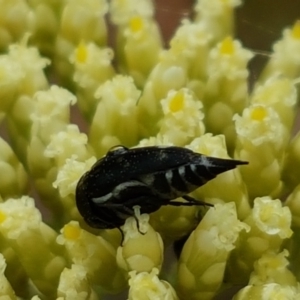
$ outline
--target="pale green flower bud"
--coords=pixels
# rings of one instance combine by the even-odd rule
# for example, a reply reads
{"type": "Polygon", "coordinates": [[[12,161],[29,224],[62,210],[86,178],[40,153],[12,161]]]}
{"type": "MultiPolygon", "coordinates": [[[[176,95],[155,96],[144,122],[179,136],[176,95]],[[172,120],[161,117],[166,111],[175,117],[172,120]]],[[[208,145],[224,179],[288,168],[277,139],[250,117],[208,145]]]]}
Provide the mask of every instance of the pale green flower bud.
{"type": "Polygon", "coordinates": [[[278,248],[284,238],[285,239],[291,237],[292,233],[291,226],[291,213],[288,207],[282,207],[282,202],[278,199],[274,200],[269,197],[262,197],[254,199],[254,205],[251,216],[245,219],[245,222],[250,225],[252,230],[249,234],[258,233],[264,235],[270,235],[270,239],[269,241],[271,246],[278,248]]]}
{"type": "Polygon", "coordinates": [[[118,38],[117,50],[118,62],[121,66],[123,72],[125,72],[134,78],[135,82],[139,87],[143,87],[144,84],[151,70],[158,61],[159,54],[162,49],[162,41],[158,27],[158,26],[154,20],[143,17],[139,15],[131,17],[127,26],[122,29],[123,38],[118,38]]]}
{"type": "MultiPolygon", "coordinates": [[[[76,189],[77,184],[82,175],[86,172],[91,169],[92,165],[96,162],[96,158],[92,157],[87,160],[83,162],[78,161],[76,156],[72,156],[71,158],[67,158],[64,164],[58,170],[57,177],[55,181],[53,181],[53,187],[58,190],[60,197],[57,201],[62,205],[62,207],[59,212],[61,213],[60,218],[63,220],[68,220],[72,219],[77,220],[82,220],[81,216],[80,216],[76,206],[74,200],[76,189]]],[[[55,214],[59,213],[56,209],[55,214]]]]}
{"type": "Polygon", "coordinates": [[[5,199],[12,197],[16,197],[25,194],[28,188],[28,178],[23,166],[18,160],[16,156],[8,144],[0,137],[0,174],[2,174],[0,184],[0,194],[2,199],[1,203],[5,199]]]}
{"type": "Polygon", "coordinates": [[[297,280],[294,275],[289,269],[289,262],[287,258],[289,254],[287,250],[283,250],[282,252],[278,253],[270,252],[265,254],[259,259],[255,262],[254,266],[254,270],[250,276],[249,285],[263,285],[269,283],[275,283],[287,286],[293,286],[297,287],[297,280]]]}
{"type": "Polygon", "coordinates": [[[154,268],[150,273],[145,272],[139,273],[135,271],[132,271],[128,274],[130,275],[129,284],[130,288],[129,291],[128,300],[178,300],[176,293],[171,284],[166,281],[160,280],[157,275],[159,274],[158,269],[154,268]]]}
{"type": "Polygon", "coordinates": [[[269,78],[273,76],[278,74],[283,75],[291,79],[299,77],[300,71],[300,23],[298,20],[292,28],[286,29],[283,32],[283,36],[282,40],[276,42],[273,47],[273,52],[270,59],[268,63],[261,74],[260,79],[259,77],[260,82],[264,82],[269,78]]]}
{"type": "MultiPolygon", "coordinates": [[[[33,94],[39,90],[42,90],[48,87],[48,82],[44,73],[43,69],[50,64],[50,60],[41,56],[37,48],[27,46],[28,42],[29,34],[26,34],[19,44],[13,44],[9,46],[8,57],[13,61],[18,64],[23,71],[24,75],[21,82],[19,82],[18,91],[19,95],[24,95],[33,96],[33,94]]],[[[18,116],[20,119],[24,118],[23,114],[18,116]]]]}
{"type": "Polygon", "coordinates": [[[96,98],[94,94],[99,85],[112,78],[115,73],[112,63],[113,55],[114,57],[113,50],[109,48],[101,48],[93,43],[87,43],[81,42],[77,47],[71,57],[71,61],[75,68],[74,75],[74,80],[77,85],[77,95],[79,108],[88,121],[91,122],[100,98],[96,98]]]}
{"type": "Polygon", "coordinates": [[[252,104],[261,104],[266,105],[273,108],[278,114],[281,120],[282,124],[286,127],[288,131],[291,131],[294,122],[296,111],[297,98],[297,94],[296,83],[289,79],[277,76],[273,76],[266,81],[262,84],[256,86],[250,99],[252,104]]]}
{"type": "Polygon", "coordinates": [[[133,271],[140,272],[150,272],[154,267],[160,271],[163,259],[163,249],[164,249],[162,240],[160,236],[149,224],[149,215],[145,214],[139,215],[139,207],[134,207],[135,211],[135,218],[131,217],[127,219],[122,229],[124,233],[124,241],[117,251],[117,262],[120,268],[121,268],[127,272],[133,271]],[[139,224],[139,230],[137,227],[137,221],[139,224]]]}
{"type": "Polygon", "coordinates": [[[254,199],[254,207],[250,214],[244,221],[247,224],[251,227],[251,231],[246,233],[241,234],[239,242],[236,249],[233,252],[230,258],[230,262],[228,265],[228,280],[234,283],[241,284],[245,284],[248,280],[249,276],[253,269],[253,263],[264,254],[270,251],[275,252],[279,251],[285,239],[292,237],[291,222],[291,213],[288,207],[283,207],[281,201],[278,199],[274,200],[269,197],[262,197],[254,199]]]}
{"type": "Polygon", "coordinates": [[[16,153],[20,160],[26,165],[26,151],[28,142],[30,138],[30,128],[31,122],[30,118],[34,105],[32,98],[31,98],[38,90],[47,88],[48,83],[42,70],[49,64],[49,60],[41,57],[36,48],[27,46],[28,35],[27,37],[26,35],[20,44],[14,44],[10,46],[8,56],[18,67],[22,73],[22,78],[16,83],[18,84],[15,88],[15,100],[8,114],[7,118],[8,130],[16,153]]]}
{"type": "Polygon", "coordinates": [[[95,44],[91,42],[87,44],[82,41],[77,47],[71,57],[71,61],[75,66],[74,79],[77,84],[81,87],[88,90],[93,90],[93,94],[99,85],[112,77],[115,73],[114,69],[112,65],[112,61],[114,56],[113,50],[110,48],[100,48],[95,44]]]}
{"type": "Polygon", "coordinates": [[[14,114],[9,114],[7,120],[9,135],[11,139],[14,150],[17,156],[22,163],[26,166],[27,164],[26,153],[29,141],[30,141],[31,125],[30,115],[34,108],[34,103],[32,100],[32,98],[25,95],[22,95],[15,101],[11,111],[14,114]]]}
{"type": "Polygon", "coordinates": [[[260,285],[256,286],[252,285],[247,286],[241,290],[234,296],[233,300],[249,300],[253,299],[268,300],[276,300],[295,299],[299,299],[300,295],[300,291],[299,287],[290,286],[282,285],[275,283],[267,283],[269,284],[260,285]]]}
{"type": "Polygon", "coordinates": [[[203,135],[205,130],[203,122],[204,115],[201,110],[203,106],[201,102],[196,98],[193,92],[186,88],[183,88],[177,91],[173,90],[168,92],[167,97],[161,100],[161,104],[163,112],[163,117],[160,122],[160,130],[158,134],[165,136],[173,144],[177,146],[183,146],[192,141],[193,138],[203,135]]]}
{"type": "Polygon", "coordinates": [[[0,104],[0,111],[5,113],[9,111],[14,102],[18,98],[18,93],[17,93],[19,85],[25,75],[25,73],[21,66],[17,62],[13,60],[7,55],[0,55],[0,70],[1,74],[0,89],[0,95],[1,99],[0,104]]]}
{"type": "MultiPolygon", "coordinates": [[[[36,188],[43,202],[63,218],[62,208],[58,194],[53,188],[52,184],[57,175],[59,164],[63,164],[65,159],[73,154],[82,154],[86,145],[84,139],[80,139],[76,141],[68,139],[63,140],[65,148],[58,148],[55,156],[53,150],[44,152],[52,139],[56,139],[52,136],[63,135],[69,134],[68,138],[78,137],[79,133],[76,136],[76,130],[71,131],[68,125],[70,117],[70,106],[76,102],[76,97],[67,90],[54,85],[48,91],[40,91],[35,94],[32,100],[34,104],[30,114],[31,122],[31,136],[29,144],[27,147],[27,163],[36,188]],[[76,148],[70,149],[70,144],[76,145],[76,148]],[[77,146],[80,141],[82,143],[81,147],[77,146]]],[[[53,142],[51,147],[54,147],[53,142]]],[[[58,147],[57,142],[55,147],[58,147]]]]}
{"type": "Polygon", "coordinates": [[[62,255],[62,249],[55,244],[56,233],[53,229],[42,223],[40,211],[34,205],[34,200],[26,195],[19,199],[10,199],[5,202],[0,204],[0,231],[8,245],[16,252],[21,263],[30,279],[41,292],[48,296],[55,294],[57,279],[62,270],[65,266],[66,262],[62,255]]]}
{"type": "Polygon", "coordinates": [[[65,164],[59,169],[56,181],[52,183],[54,187],[59,189],[59,194],[60,192],[61,197],[65,197],[69,195],[75,195],[75,191],[77,183],[82,175],[89,170],[90,170],[96,161],[96,157],[92,157],[84,162],[78,161],[74,156],[66,160],[65,164]]]}
{"type": "Polygon", "coordinates": [[[35,104],[34,108],[30,116],[32,123],[31,136],[40,135],[41,140],[46,144],[48,144],[50,140],[51,135],[60,131],[65,128],[66,124],[68,124],[70,120],[70,106],[76,104],[76,97],[66,89],[53,85],[51,88],[45,91],[39,91],[34,95],[33,100],[35,104]]]}
{"type": "Polygon", "coordinates": [[[253,55],[250,51],[243,48],[239,41],[233,40],[229,36],[220,42],[217,46],[210,51],[207,66],[207,74],[208,78],[205,87],[203,100],[205,115],[205,123],[207,127],[207,131],[216,134],[225,134],[227,143],[231,153],[234,148],[236,136],[234,125],[232,118],[236,113],[241,113],[248,103],[248,78],[249,72],[247,68],[247,64],[253,55]]]}
{"type": "Polygon", "coordinates": [[[168,92],[171,90],[178,90],[185,86],[186,86],[188,80],[187,67],[187,62],[178,55],[174,55],[170,50],[161,52],[158,64],[153,68],[144,86],[143,91],[138,103],[139,115],[139,119],[143,126],[142,131],[143,136],[149,136],[156,135],[159,129],[158,123],[162,116],[161,99],[166,97],[168,92]]]}
{"type": "Polygon", "coordinates": [[[26,295],[28,292],[28,286],[23,283],[28,280],[28,274],[27,274],[18,257],[18,253],[17,253],[11,248],[3,235],[1,235],[1,238],[0,243],[1,247],[0,251],[3,256],[4,257],[6,262],[5,271],[5,276],[13,288],[15,293],[18,295],[26,295]]]}
{"type": "Polygon", "coordinates": [[[226,264],[230,253],[235,247],[235,243],[241,231],[244,230],[249,231],[250,227],[237,219],[235,204],[232,202],[225,204],[217,204],[207,212],[195,230],[190,236],[184,246],[180,258],[179,263],[177,288],[179,295],[182,299],[212,299],[221,285],[223,280],[226,264]]]}
{"type": "MultiPolygon", "coordinates": [[[[28,147],[27,160],[30,171],[34,178],[41,177],[41,174],[48,174],[54,166],[53,161],[44,155],[45,149],[50,142],[52,135],[64,130],[69,122],[70,114],[70,105],[75,104],[76,100],[75,96],[68,91],[53,85],[49,90],[37,92],[32,99],[35,103],[30,116],[32,121],[31,130],[31,135],[30,142],[28,147]]],[[[43,176],[47,178],[47,175],[43,176]]]]}
{"type": "Polygon", "coordinates": [[[53,64],[54,64],[56,70],[62,78],[68,82],[71,82],[72,73],[73,71],[69,59],[77,46],[81,41],[89,42],[93,42],[99,46],[103,46],[106,44],[107,34],[107,30],[104,16],[108,10],[108,5],[106,0],[76,0],[78,1],[66,0],[61,12],[60,29],[56,37],[55,46],[55,52],[53,64]]]}
{"type": "Polygon", "coordinates": [[[1,1],[0,19],[1,21],[0,42],[0,46],[1,52],[7,49],[10,43],[20,40],[34,19],[34,16],[29,6],[27,1],[12,0],[10,1],[1,1]]]}
{"type": "Polygon", "coordinates": [[[75,1],[67,0],[65,6],[63,10],[61,22],[61,33],[64,37],[73,42],[77,43],[82,40],[88,41],[92,40],[99,45],[106,43],[106,26],[104,22],[104,16],[108,10],[108,6],[106,0],[83,0],[85,1],[79,0],[75,1]],[[80,22],[75,21],[80,15],[80,22]]]}
{"type": "Polygon", "coordinates": [[[17,298],[13,289],[7,279],[4,273],[6,268],[6,263],[4,258],[2,254],[0,252],[0,298],[4,300],[17,300],[17,298]],[[8,298],[5,298],[6,297],[8,298]]]}
{"type": "Polygon", "coordinates": [[[100,236],[96,236],[80,228],[79,223],[71,220],[61,231],[62,234],[57,237],[57,243],[65,246],[66,249],[72,262],[77,265],[83,266],[89,280],[94,284],[101,285],[106,291],[117,292],[124,288],[126,281],[121,271],[116,264],[116,249],[109,243],[100,236]]]}
{"type": "Polygon", "coordinates": [[[227,36],[232,34],[234,30],[233,15],[235,7],[239,6],[243,2],[240,0],[231,0],[227,1],[219,0],[198,0],[195,6],[195,10],[196,14],[195,19],[196,22],[202,22],[210,33],[212,34],[214,41],[218,41],[227,36]]]}
{"type": "Polygon", "coordinates": [[[65,163],[67,158],[74,156],[76,157],[78,161],[84,161],[90,157],[90,154],[87,148],[87,138],[86,134],[80,132],[78,126],[74,124],[70,124],[66,126],[65,131],[60,131],[52,135],[50,139],[50,143],[48,145],[45,149],[44,154],[47,157],[54,158],[57,167],[61,167],[65,163]]]}
{"type": "Polygon", "coordinates": [[[258,196],[269,195],[276,197],[282,190],[283,185],[281,178],[281,173],[283,166],[284,153],[289,137],[289,133],[286,128],[282,123],[278,114],[272,107],[261,104],[254,104],[244,110],[242,116],[235,115],[234,118],[237,135],[237,139],[235,153],[237,159],[248,161],[250,163],[244,168],[240,168],[242,176],[247,186],[249,194],[251,200],[258,196]]]}
{"type": "Polygon", "coordinates": [[[174,144],[173,144],[169,141],[168,136],[163,136],[159,134],[157,136],[153,137],[154,136],[140,140],[137,146],[135,147],[141,147],[154,146],[161,145],[170,146],[174,146],[174,144]]]}
{"type": "MultiPolygon", "coordinates": [[[[159,210],[155,212],[150,215],[150,223],[156,231],[158,231],[166,243],[170,243],[183,237],[190,233],[196,226],[199,222],[200,217],[199,209],[195,206],[185,207],[180,207],[168,205],[166,206],[162,206],[159,210]]],[[[180,198],[179,197],[178,201],[186,201],[180,198]]]]}
{"type": "Polygon", "coordinates": [[[141,93],[135,86],[132,78],[128,76],[117,75],[113,79],[102,84],[96,92],[96,97],[102,99],[98,104],[91,126],[89,136],[90,142],[98,157],[100,157],[107,153],[110,148],[116,145],[125,145],[128,147],[135,145],[138,140],[138,132],[139,128],[138,121],[138,113],[137,102],[141,93]]]}
{"type": "Polygon", "coordinates": [[[154,6],[152,1],[150,0],[142,0],[138,1],[132,0],[111,0],[109,4],[110,4],[109,10],[111,17],[112,22],[116,25],[127,25],[131,17],[138,15],[144,18],[152,18],[154,15],[154,6]]]}
{"type": "Polygon", "coordinates": [[[207,63],[208,55],[210,48],[210,43],[212,36],[207,30],[203,23],[193,23],[185,18],[177,29],[175,33],[170,42],[170,52],[181,59],[186,60],[188,70],[189,78],[196,81],[202,81],[206,80],[207,76],[207,63]]]}
{"type": "MultiPolygon", "coordinates": [[[[40,155],[44,156],[44,150],[50,141],[52,135],[64,129],[69,122],[70,118],[70,106],[76,104],[76,97],[67,90],[54,85],[46,91],[38,91],[33,97],[32,102],[34,103],[30,114],[30,118],[32,123],[31,128],[31,136],[28,154],[28,163],[33,174],[35,172],[35,168],[40,163],[36,161],[36,156],[31,157],[31,151],[33,152],[40,151],[40,155]],[[35,149],[35,145],[39,145],[37,150],[35,149]]],[[[43,168],[43,164],[41,164],[39,168],[43,168]]]]}
{"type": "Polygon", "coordinates": [[[73,264],[70,269],[66,268],[62,271],[59,282],[58,286],[57,295],[59,297],[63,300],[95,300],[99,299],[96,294],[92,289],[90,285],[87,277],[87,273],[84,267],[80,265],[73,264]]]}
{"type": "Polygon", "coordinates": [[[30,34],[31,32],[30,40],[32,44],[37,45],[38,49],[47,57],[53,57],[54,48],[56,36],[59,29],[60,15],[56,12],[60,12],[65,4],[65,1],[46,1],[48,0],[40,1],[34,1],[30,0],[29,3],[32,9],[33,20],[31,21],[30,28],[30,34]]]}

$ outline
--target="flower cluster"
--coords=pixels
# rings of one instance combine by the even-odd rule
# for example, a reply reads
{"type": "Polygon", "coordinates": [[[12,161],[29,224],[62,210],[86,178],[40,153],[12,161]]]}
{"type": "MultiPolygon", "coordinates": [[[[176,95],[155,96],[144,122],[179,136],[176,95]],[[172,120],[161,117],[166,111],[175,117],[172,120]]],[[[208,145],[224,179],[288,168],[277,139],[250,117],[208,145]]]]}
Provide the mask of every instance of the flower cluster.
{"type": "Polygon", "coordinates": [[[238,284],[241,288],[233,299],[300,299],[300,134],[291,135],[296,117],[300,68],[300,21],[284,31],[282,39],[275,43],[268,62],[250,90],[248,63],[255,54],[234,38],[233,16],[235,7],[243,3],[239,0],[199,0],[195,2],[193,19],[183,19],[168,46],[164,47],[160,29],[154,16],[155,10],[152,0],[85,0],[39,1],[12,0],[1,2],[0,19],[0,117],[5,138],[0,136],[0,299],[33,299],[85,300],[105,299],[106,295],[121,293],[130,300],[177,299],[211,299],[238,284]],[[222,174],[193,193],[194,198],[214,205],[210,208],[196,207],[163,207],[151,215],[135,212],[135,217],[128,218],[123,226],[124,240],[117,229],[100,230],[89,227],[77,210],[75,196],[76,185],[83,174],[114,145],[137,147],[153,145],[177,145],[210,156],[243,160],[250,164],[222,174]],[[177,257],[168,255],[175,244],[177,257]]]}

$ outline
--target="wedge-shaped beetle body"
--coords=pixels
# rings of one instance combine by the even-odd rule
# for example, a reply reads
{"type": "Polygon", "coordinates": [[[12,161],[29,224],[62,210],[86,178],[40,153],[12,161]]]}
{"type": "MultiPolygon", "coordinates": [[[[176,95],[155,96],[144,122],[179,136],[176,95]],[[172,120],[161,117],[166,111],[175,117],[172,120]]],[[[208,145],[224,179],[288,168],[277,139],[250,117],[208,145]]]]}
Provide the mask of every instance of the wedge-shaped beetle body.
{"type": "Polygon", "coordinates": [[[235,168],[237,165],[248,164],[245,162],[235,160],[210,157],[197,153],[185,148],[155,146],[129,149],[121,146],[108,152],[106,156],[95,163],[91,170],[84,174],[78,183],[76,190],[76,204],[86,223],[95,228],[104,229],[120,228],[129,216],[134,216],[133,206],[139,205],[141,213],[151,213],[157,210],[163,205],[187,206],[204,204],[186,195],[214,178],[219,174],[235,168]],[[183,197],[187,202],[172,201],[179,197],[183,197]]]}

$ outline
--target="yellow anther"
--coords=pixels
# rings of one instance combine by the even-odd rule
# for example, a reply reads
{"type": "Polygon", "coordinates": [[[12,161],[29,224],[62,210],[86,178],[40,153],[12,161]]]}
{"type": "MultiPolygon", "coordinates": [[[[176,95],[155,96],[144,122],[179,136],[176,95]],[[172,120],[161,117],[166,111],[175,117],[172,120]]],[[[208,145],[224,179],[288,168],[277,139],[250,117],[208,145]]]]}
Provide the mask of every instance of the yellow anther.
{"type": "Polygon", "coordinates": [[[300,20],[298,20],[295,24],[292,29],[292,37],[295,39],[300,39],[300,20]]]}
{"type": "Polygon", "coordinates": [[[257,107],[252,110],[251,117],[253,120],[260,121],[264,119],[266,117],[267,113],[265,109],[266,108],[261,107],[257,107]]]}
{"type": "Polygon", "coordinates": [[[1,211],[0,212],[0,223],[3,223],[7,217],[5,213],[1,211]]]}
{"type": "Polygon", "coordinates": [[[170,111],[174,113],[175,112],[182,110],[184,106],[184,95],[182,91],[180,91],[175,94],[175,95],[171,100],[169,106],[170,111]]]}
{"type": "Polygon", "coordinates": [[[220,53],[226,55],[231,55],[233,54],[235,49],[234,44],[232,39],[233,38],[229,36],[227,37],[222,41],[220,49],[220,53]]]}
{"type": "Polygon", "coordinates": [[[130,19],[130,28],[132,32],[137,32],[142,30],[144,25],[143,19],[139,16],[135,16],[130,19]]]}
{"type": "Polygon", "coordinates": [[[76,61],[81,63],[85,63],[87,59],[88,54],[87,49],[85,43],[81,42],[78,46],[75,53],[76,57],[76,61]]]}
{"type": "Polygon", "coordinates": [[[69,240],[75,240],[79,237],[80,233],[80,229],[79,227],[72,224],[68,224],[64,226],[63,233],[65,238],[69,240]]]}

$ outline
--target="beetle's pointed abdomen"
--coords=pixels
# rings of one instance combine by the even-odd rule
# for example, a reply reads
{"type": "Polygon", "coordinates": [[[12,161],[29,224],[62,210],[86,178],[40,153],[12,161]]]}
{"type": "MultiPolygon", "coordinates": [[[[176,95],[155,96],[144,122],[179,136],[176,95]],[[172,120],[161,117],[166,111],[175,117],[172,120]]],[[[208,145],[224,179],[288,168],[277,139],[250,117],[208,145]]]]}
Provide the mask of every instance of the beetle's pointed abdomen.
{"type": "Polygon", "coordinates": [[[202,156],[196,160],[194,164],[190,164],[190,171],[198,177],[203,179],[203,183],[198,182],[199,186],[214,178],[218,175],[227,171],[234,169],[239,165],[249,164],[246,162],[237,160],[217,158],[213,157],[209,157],[204,155],[200,155],[202,156]]]}

